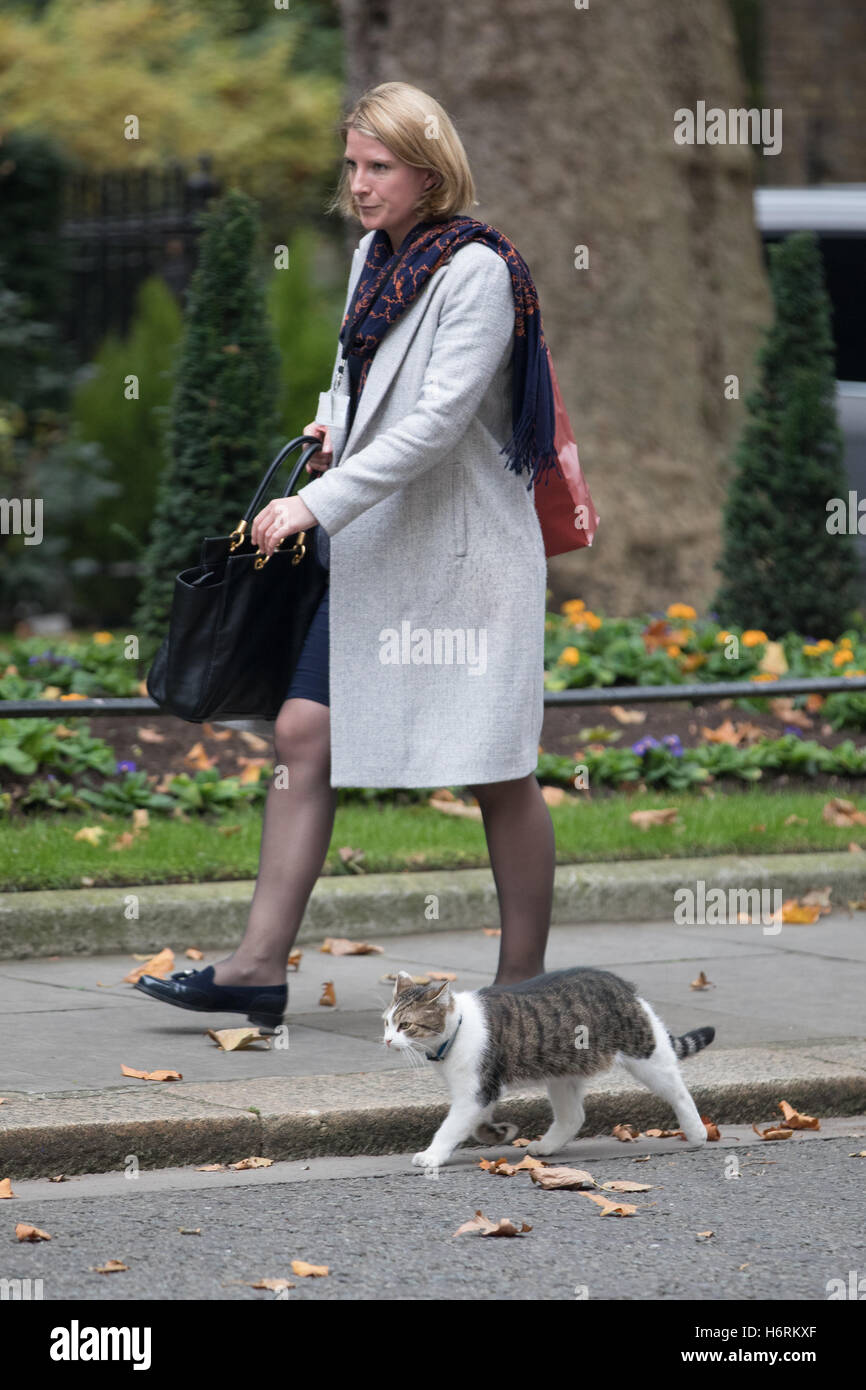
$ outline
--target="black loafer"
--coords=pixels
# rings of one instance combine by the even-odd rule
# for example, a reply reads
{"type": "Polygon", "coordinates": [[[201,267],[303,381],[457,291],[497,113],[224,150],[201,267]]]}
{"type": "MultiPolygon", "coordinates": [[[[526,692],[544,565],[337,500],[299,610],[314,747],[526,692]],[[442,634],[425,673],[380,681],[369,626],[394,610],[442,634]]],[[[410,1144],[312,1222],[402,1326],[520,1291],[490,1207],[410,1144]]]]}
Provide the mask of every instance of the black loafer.
{"type": "Polygon", "coordinates": [[[288,1001],[288,986],[221,986],[213,983],[214,967],[209,966],[200,971],[177,971],[168,980],[144,974],[133,987],[153,998],[190,1010],[206,1012],[233,1012],[246,1014],[251,1023],[265,1027],[276,1028],[281,1024],[288,1001]]]}

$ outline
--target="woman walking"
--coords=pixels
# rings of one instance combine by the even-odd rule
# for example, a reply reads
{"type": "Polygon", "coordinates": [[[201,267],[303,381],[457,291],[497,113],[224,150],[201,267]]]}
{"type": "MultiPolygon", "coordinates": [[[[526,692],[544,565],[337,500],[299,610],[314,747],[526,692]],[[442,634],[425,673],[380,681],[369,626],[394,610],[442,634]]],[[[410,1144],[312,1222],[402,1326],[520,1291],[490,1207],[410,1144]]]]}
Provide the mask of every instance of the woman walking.
{"type": "Polygon", "coordinates": [[[425,92],[393,81],[366,92],[343,122],[345,165],[332,209],[358,218],[366,229],[354,256],[331,391],[320,399],[319,419],[304,430],[324,442],[312,465],[320,474],[296,496],[270,502],[254,519],[250,539],[269,554],[287,537],[310,527],[330,579],[274,727],[275,762],[289,771],[268,788],[257,880],[245,936],[233,954],[211,967],[161,980],[146,976],[137,987],[156,998],[188,1008],[248,1013],[255,1021],[277,1024],[287,1003],[286,961],[331,841],[338,786],[466,786],[480,805],[500,910],[501,936],[496,983],[511,983],[543,972],[553,893],[555,847],[552,821],[535,775],[542,722],[546,560],[531,485],[554,464],[552,394],[537,294],[527,266],[507,236],[466,214],[476,194],[464,148],[445,110],[425,92]]]}

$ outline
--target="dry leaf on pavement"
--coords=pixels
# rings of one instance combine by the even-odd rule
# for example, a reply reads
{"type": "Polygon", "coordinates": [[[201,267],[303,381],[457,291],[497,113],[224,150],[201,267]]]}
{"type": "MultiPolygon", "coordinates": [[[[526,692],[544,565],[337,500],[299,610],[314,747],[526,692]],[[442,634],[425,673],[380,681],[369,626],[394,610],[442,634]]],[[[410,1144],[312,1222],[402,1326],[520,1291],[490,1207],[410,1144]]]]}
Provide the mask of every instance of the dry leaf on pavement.
{"type": "Polygon", "coordinates": [[[602,1190],[620,1192],[641,1192],[651,1190],[652,1185],[633,1182],[628,1180],[614,1180],[598,1184],[602,1190]]]}
{"type": "Polygon", "coordinates": [[[115,1259],[109,1259],[104,1266],[98,1267],[90,1267],[94,1272],[98,1272],[102,1274],[108,1274],[118,1272],[126,1271],[129,1267],[120,1261],[115,1259]]]}
{"type": "Polygon", "coordinates": [[[173,1070],[157,1070],[150,1072],[127,1067],[125,1064],[121,1064],[121,1071],[123,1075],[134,1078],[156,1081],[178,1081],[183,1079],[182,1074],[173,1070]]]}
{"type": "Polygon", "coordinates": [[[511,1176],[520,1171],[530,1171],[534,1169],[547,1167],[542,1161],[527,1154],[519,1163],[511,1163],[504,1156],[493,1160],[481,1159],[478,1166],[485,1171],[498,1173],[505,1176],[511,1176]]]}
{"type": "Polygon", "coordinates": [[[249,1287],[256,1289],[263,1289],[270,1290],[275,1292],[296,1287],[295,1283],[285,1278],[279,1277],[274,1278],[264,1278],[249,1284],[249,1287]]]}
{"type": "Polygon", "coordinates": [[[639,1137],[640,1131],[636,1126],[632,1125],[618,1124],[612,1129],[612,1135],[622,1142],[630,1142],[635,1140],[639,1137]]]}
{"type": "Polygon", "coordinates": [[[769,1128],[762,1131],[753,1123],[752,1127],[754,1132],[763,1140],[783,1140],[790,1139],[793,1134],[793,1129],[779,1126],[769,1128]]]}
{"type": "Polygon", "coordinates": [[[331,1006],[336,1006],[336,999],[333,981],[328,981],[323,984],[323,992],[318,1005],[331,1006]]]}
{"type": "Polygon", "coordinates": [[[467,1233],[476,1233],[482,1236],[518,1236],[526,1232],[531,1231],[532,1227],[524,1222],[518,1228],[513,1222],[506,1218],[502,1218],[498,1222],[494,1222],[485,1217],[481,1211],[477,1210],[474,1219],[464,1223],[453,1233],[454,1237],[467,1233]]]}
{"type": "Polygon", "coordinates": [[[691,990],[703,990],[711,987],[715,987],[714,983],[709,981],[702,969],[697,978],[690,983],[691,990]]]}
{"type": "Polygon", "coordinates": [[[810,1130],[820,1130],[820,1124],[818,1118],[799,1114],[787,1101],[782,1101],[778,1104],[783,1113],[784,1126],[791,1129],[810,1130]]]}
{"type": "Polygon", "coordinates": [[[206,1030],[208,1036],[212,1038],[223,1051],[231,1051],[249,1048],[254,1044],[261,1042],[265,1044],[266,1049],[270,1049],[270,1040],[263,1035],[258,1027],[240,1027],[242,1028],[214,1030],[210,1029],[206,1030]]]}
{"type": "Polygon", "coordinates": [[[200,949],[193,947],[187,947],[184,953],[185,957],[195,960],[203,960],[203,953],[200,949]]]}
{"type": "Polygon", "coordinates": [[[272,1165],[274,1160],[268,1158],[257,1156],[251,1156],[234,1163],[227,1165],[230,1169],[238,1171],[268,1167],[272,1165]]]}
{"type": "Polygon", "coordinates": [[[287,968],[298,972],[303,953],[300,949],[292,949],[288,957],[287,964],[287,968]]]}
{"type": "Polygon", "coordinates": [[[795,898],[783,902],[781,912],[781,919],[784,924],[813,924],[821,914],[821,907],[817,904],[809,904],[795,898]]]}
{"type": "Polygon", "coordinates": [[[197,1167],[195,1171],[208,1172],[221,1171],[225,1171],[225,1165],[218,1163],[213,1163],[197,1167]]]}
{"type": "Polygon", "coordinates": [[[601,1206],[600,1216],[614,1215],[618,1217],[629,1217],[635,1215],[638,1210],[637,1206],[624,1203],[615,1203],[597,1193],[584,1192],[580,1194],[601,1206]]]}
{"type": "Polygon", "coordinates": [[[33,1242],[50,1240],[51,1236],[46,1232],[34,1226],[24,1223],[17,1223],[15,1229],[15,1234],[18,1241],[29,1241],[33,1242]]]}
{"type": "Polygon", "coordinates": [[[166,977],[172,971],[175,959],[173,950],[167,947],[156,954],[151,956],[141,965],[135,968],[124,978],[124,982],[134,984],[145,974],[153,975],[162,978],[166,977]]]}
{"type": "Polygon", "coordinates": [[[299,1260],[293,1260],[291,1263],[292,1271],[299,1277],[323,1277],[329,1275],[329,1266],[325,1265],[319,1266],[315,1265],[299,1260]]]}
{"type": "Polygon", "coordinates": [[[10,1178],[0,1179],[0,1199],[6,1199],[16,1196],[12,1190],[10,1178]]]}
{"type": "Polygon", "coordinates": [[[653,1128],[649,1129],[645,1132],[646,1137],[661,1139],[674,1138],[674,1137],[684,1139],[685,1137],[683,1130],[670,1130],[653,1128]]]}
{"type": "Polygon", "coordinates": [[[712,1120],[707,1117],[702,1115],[700,1118],[704,1124],[707,1131],[707,1136],[708,1142],[712,1142],[720,1140],[721,1136],[718,1126],[712,1120]]]}
{"type": "Polygon", "coordinates": [[[320,948],[320,952],[329,953],[335,956],[356,955],[363,955],[384,952],[384,948],[378,945],[356,941],[345,938],[333,938],[327,937],[320,948]]]}
{"type": "Polygon", "coordinates": [[[596,1183],[592,1176],[586,1171],[563,1165],[561,1166],[544,1166],[540,1168],[532,1168],[530,1172],[531,1180],[544,1190],[560,1189],[571,1190],[578,1190],[589,1187],[595,1187],[596,1183]]]}

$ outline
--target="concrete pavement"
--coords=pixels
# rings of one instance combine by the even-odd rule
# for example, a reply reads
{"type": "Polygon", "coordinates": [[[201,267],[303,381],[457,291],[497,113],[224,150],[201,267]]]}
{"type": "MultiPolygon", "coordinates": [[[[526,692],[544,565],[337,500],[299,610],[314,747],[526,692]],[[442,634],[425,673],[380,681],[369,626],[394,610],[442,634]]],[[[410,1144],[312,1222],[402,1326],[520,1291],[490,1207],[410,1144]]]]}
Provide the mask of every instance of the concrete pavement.
{"type": "MultiPolygon", "coordinates": [[[[61,1173],[121,1171],[131,1154],[141,1168],[233,1161],[254,1154],[285,1161],[319,1156],[406,1152],[425,1146],[447,1107],[444,1081],[433,1063],[411,1070],[381,1045],[381,1014],[392,989],[380,977],[401,968],[417,975],[428,969],[457,971],[456,988],[473,988],[491,982],[499,943],[479,928],[456,931],[441,926],[404,935],[362,934],[385,947],[382,955],[332,957],[307,944],[298,974],[290,973],[286,1045],[223,1054],[204,1030],[243,1024],[241,1015],[198,1015],[152,1001],[121,981],[135,963],[128,954],[0,961],[0,1004],[5,1020],[0,1077],[0,1177],[35,1178],[61,1173]],[[166,1068],[182,1072],[181,1082],[150,1082],[122,1077],[121,1064],[147,1070],[166,1068]],[[325,980],[334,982],[337,1004],[333,1009],[318,1003],[325,980]]],[[[717,1028],[714,1045],[684,1064],[684,1074],[700,1110],[720,1123],[760,1123],[778,1117],[779,1099],[819,1116],[863,1114],[866,1106],[866,937],[860,916],[835,912],[812,925],[786,925],[770,936],[759,925],[679,926],[658,922],[561,924],[551,929],[547,968],[581,964],[613,969],[635,982],[675,1033],[706,1023],[717,1028]],[[697,992],[689,986],[702,970],[714,987],[697,992]]],[[[617,1121],[667,1128],[673,1118],[666,1106],[616,1070],[591,1088],[583,1135],[607,1134],[617,1121]]],[[[500,1109],[531,1135],[546,1127],[549,1112],[543,1089],[523,1088],[503,1097],[500,1109]]],[[[175,948],[180,969],[187,940],[171,932],[157,942],[175,948]]],[[[330,934],[362,936],[345,922],[330,934]]],[[[206,952],[204,965],[223,957],[225,948],[206,952]]]]}

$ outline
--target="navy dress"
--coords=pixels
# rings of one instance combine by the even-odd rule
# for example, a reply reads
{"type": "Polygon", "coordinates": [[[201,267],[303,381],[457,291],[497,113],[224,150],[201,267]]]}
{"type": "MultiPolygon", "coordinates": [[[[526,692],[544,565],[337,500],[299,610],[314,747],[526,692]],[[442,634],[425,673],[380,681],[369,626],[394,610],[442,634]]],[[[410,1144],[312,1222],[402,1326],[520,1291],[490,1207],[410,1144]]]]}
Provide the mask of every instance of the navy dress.
{"type": "MultiPolygon", "coordinates": [[[[329,597],[330,589],[328,584],[311,623],[294,673],[285,698],[303,698],[329,706],[329,597]]],[[[351,354],[347,360],[350,402],[347,430],[351,427],[357,400],[357,388],[361,367],[361,359],[351,354]]],[[[321,524],[313,527],[317,557],[325,569],[330,569],[330,539],[321,524]]]]}

